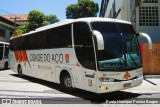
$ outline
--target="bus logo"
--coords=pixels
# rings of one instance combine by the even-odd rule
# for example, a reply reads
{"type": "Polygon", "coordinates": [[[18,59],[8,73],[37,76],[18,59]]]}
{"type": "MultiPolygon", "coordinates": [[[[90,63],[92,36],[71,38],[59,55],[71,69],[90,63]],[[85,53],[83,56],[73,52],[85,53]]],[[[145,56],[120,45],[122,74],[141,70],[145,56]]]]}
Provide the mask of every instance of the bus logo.
{"type": "Polygon", "coordinates": [[[69,54],[65,54],[65,59],[66,63],[69,63],[69,58],[70,58],[69,54]]]}
{"type": "Polygon", "coordinates": [[[123,78],[127,79],[131,77],[128,71],[127,71],[123,77],[123,78]]]}
{"type": "Polygon", "coordinates": [[[18,62],[24,62],[25,68],[26,66],[27,61],[31,69],[30,63],[29,63],[26,51],[14,51],[15,59],[16,57],[16,62],[20,61],[18,62]]]}

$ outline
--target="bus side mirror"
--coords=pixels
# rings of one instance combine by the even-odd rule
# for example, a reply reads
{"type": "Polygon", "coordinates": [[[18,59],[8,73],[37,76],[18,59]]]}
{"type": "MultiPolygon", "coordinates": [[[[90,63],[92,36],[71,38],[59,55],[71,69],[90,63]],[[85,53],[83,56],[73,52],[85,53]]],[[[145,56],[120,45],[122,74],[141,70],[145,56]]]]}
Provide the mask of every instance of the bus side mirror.
{"type": "Polygon", "coordinates": [[[149,35],[145,33],[138,33],[137,35],[141,37],[142,37],[146,38],[149,44],[149,49],[152,49],[152,41],[149,35]]]}
{"type": "Polygon", "coordinates": [[[97,42],[97,46],[98,50],[104,50],[104,42],[102,34],[98,31],[94,30],[93,29],[92,33],[96,38],[97,42]]]}

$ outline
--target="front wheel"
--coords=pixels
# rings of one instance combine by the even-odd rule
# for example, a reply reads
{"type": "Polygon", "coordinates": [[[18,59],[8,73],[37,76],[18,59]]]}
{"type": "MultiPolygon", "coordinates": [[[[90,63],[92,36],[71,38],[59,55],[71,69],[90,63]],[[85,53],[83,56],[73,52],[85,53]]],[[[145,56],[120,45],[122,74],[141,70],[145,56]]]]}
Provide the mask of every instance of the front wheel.
{"type": "Polygon", "coordinates": [[[63,73],[65,74],[62,74],[60,83],[62,87],[62,90],[65,91],[69,92],[73,91],[72,80],[71,76],[67,73],[63,73]]]}

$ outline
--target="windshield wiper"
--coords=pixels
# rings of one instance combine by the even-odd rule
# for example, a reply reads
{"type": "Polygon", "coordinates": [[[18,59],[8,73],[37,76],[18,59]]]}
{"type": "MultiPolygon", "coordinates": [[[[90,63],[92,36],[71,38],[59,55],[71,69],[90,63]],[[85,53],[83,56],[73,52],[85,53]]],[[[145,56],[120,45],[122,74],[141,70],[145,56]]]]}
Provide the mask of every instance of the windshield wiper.
{"type": "Polygon", "coordinates": [[[134,59],[130,53],[129,51],[128,53],[130,57],[134,63],[136,67],[138,67],[137,64],[134,59]]]}

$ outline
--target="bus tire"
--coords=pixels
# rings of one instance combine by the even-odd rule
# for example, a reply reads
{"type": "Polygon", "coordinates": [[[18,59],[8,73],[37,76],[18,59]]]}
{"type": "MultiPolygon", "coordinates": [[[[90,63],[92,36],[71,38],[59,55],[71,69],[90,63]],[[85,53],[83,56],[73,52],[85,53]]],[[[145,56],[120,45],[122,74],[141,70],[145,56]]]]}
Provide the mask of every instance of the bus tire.
{"type": "Polygon", "coordinates": [[[68,72],[65,72],[61,75],[60,80],[61,90],[62,90],[66,92],[72,92],[73,91],[72,80],[72,79],[68,72]]]}
{"type": "Polygon", "coordinates": [[[8,69],[8,62],[5,62],[4,67],[3,69],[6,70],[8,69]]]}
{"type": "Polygon", "coordinates": [[[18,73],[19,77],[22,77],[23,73],[22,75],[22,69],[21,65],[18,65],[18,73]]]}

